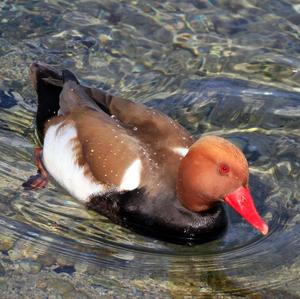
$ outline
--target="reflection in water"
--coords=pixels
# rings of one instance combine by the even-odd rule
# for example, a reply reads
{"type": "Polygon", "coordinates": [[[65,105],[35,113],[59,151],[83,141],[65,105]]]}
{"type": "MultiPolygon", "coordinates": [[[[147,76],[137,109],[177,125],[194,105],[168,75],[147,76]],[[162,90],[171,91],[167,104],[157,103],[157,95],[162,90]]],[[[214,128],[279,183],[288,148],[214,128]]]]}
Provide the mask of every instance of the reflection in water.
{"type": "Polygon", "coordinates": [[[222,298],[234,298],[239,295],[255,298],[295,298],[299,297],[300,259],[299,219],[300,209],[299,183],[300,123],[299,96],[299,6],[296,1],[210,1],[175,1],[161,3],[150,1],[71,1],[27,1],[23,3],[7,1],[0,2],[1,25],[0,30],[0,189],[0,249],[2,253],[0,267],[0,286],[9,298],[14,298],[17,282],[27,277],[23,291],[32,294],[31,283],[39,294],[55,292],[64,295],[96,298],[100,295],[114,296],[159,297],[201,296],[212,299],[216,293],[222,298]],[[190,248],[166,243],[143,237],[111,223],[107,218],[87,210],[52,181],[47,188],[38,192],[24,191],[20,186],[27,177],[36,171],[32,161],[32,150],[35,139],[32,122],[36,106],[34,93],[28,81],[28,66],[34,59],[72,69],[89,84],[144,102],[165,112],[180,122],[195,136],[210,133],[224,136],[242,148],[249,161],[251,172],[250,182],[259,212],[269,222],[270,234],[263,238],[232,211],[228,210],[231,223],[226,234],[220,240],[190,248]],[[64,280],[59,285],[57,276],[64,280]]]}

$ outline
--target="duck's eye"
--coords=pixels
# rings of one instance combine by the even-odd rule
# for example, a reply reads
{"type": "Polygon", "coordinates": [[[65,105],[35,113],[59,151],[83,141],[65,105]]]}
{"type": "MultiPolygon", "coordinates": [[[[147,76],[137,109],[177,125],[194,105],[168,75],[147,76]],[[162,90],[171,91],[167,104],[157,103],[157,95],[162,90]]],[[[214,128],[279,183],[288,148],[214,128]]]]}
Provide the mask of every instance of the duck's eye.
{"type": "Polygon", "coordinates": [[[222,163],[221,165],[220,163],[219,170],[220,174],[225,174],[229,173],[230,169],[230,167],[226,164],[222,163]]]}

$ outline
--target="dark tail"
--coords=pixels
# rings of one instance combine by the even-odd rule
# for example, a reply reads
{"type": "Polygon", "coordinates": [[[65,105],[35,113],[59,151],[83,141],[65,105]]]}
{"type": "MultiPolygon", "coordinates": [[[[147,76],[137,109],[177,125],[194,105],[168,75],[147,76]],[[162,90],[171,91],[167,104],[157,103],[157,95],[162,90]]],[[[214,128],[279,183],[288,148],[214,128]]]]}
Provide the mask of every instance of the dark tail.
{"type": "Polygon", "coordinates": [[[36,118],[36,127],[40,143],[43,143],[44,133],[44,127],[48,120],[57,115],[59,108],[59,98],[62,88],[62,78],[60,74],[57,70],[50,66],[44,63],[38,62],[33,62],[30,67],[30,74],[33,85],[37,93],[38,100],[38,104],[36,118]]]}
{"type": "Polygon", "coordinates": [[[79,84],[79,82],[76,77],[71,71],[67,70],[63,70],[62,73],[63,84],[64,83],[65,83],[69,81],[75,82],[75,83],[79,84]]]}

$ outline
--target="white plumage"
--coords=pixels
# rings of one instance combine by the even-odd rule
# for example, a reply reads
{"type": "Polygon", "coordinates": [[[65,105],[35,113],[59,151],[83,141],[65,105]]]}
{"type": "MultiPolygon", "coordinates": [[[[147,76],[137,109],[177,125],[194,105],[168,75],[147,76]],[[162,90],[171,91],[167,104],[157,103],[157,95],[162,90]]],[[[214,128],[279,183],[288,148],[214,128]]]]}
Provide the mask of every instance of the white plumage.
{"type": "Polygon", "coordinates": [[[70,194],[79,200],[84,202],[88,201],[90,196],[96,194],[102,194],[106,191],[104,186],[99,183],[94,182],[89,178],[84,175],[84,168],[78,165],[75,157],[74,148],[74,141],[77,136],[77,131],[74,125],[70,124],[67,124],[60,128],[61,123],[49,127],[45,135],[43,151],[43,161],[46,168],[59,184],[65,188],[70,194]]]}

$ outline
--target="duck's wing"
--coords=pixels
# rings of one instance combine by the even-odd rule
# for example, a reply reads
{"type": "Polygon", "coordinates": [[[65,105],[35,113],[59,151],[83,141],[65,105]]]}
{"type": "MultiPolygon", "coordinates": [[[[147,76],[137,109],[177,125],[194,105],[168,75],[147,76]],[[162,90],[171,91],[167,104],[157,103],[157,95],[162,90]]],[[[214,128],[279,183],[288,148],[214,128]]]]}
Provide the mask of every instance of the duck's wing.
{"type": "Polygon", "coordinates": [[[89,106],[89,107],[99,111],[101,110],[108,115],[114,117],[125,127],[138,137],[142,141],[151,145],[152,148],[171,148],[183,155],[185,151],[194,141],[191,135],[178,123],[159,111],[138,103],[108,94],[99,89],[83,86],[79,84],[75,76],[70,71],[63,71],[61,74],[46,64],[36,63],[31,66],[33,80],[39,83],[43,88],[37,89],[39,103],[37,119],[38,131],[42,133],[43,125],[52,115],[65,114],[73,107],[77,105],[89,106]],[[62,91],[63,84],[70,84],[69,88],[62,91]],[[70,94],[61,96],[65,92],[70,94]],[[57,96],[61,94],[60,98],[57,96]]]}
{"type": "Polygon", "coordinates": [[[43,150],[43,160],[49,173],[76,198],[85,201],[94,194],[105,194],[109,192],[120,192],[133,190],[141,186],[146,176],[152,176],[152,171],[148,159],[143,153],[144,145],[125,128],[98,107],[94,100],[89,97],[81,86],[69,75],[69,79],[63,78],[65,82],[62,89],[59,102],[60,108],[57,116],[48,121],[45,127],[45,134],[43,150]]]}
{"type": "Polygon", "coordinates": [[[145,105],[118,97],[110,95],[98,89],[85,87],[86,93],[99,105],[105,107],[105,110],[111,115],[115,117],[122,123],[135,130],[135,134],[146,143],[163,145],[163,143],[169,147],[172,147],[177,149],[182,148],[188,148],[194,141],[193,137],[177,122],[161,112],[145,105]]]}
{"type": "MultiPolygon", "coordinates": [[[[179,152],[190,147],[194,140],[192,137],[180,124],[161,112],[152,108],[146,106],[126,99],[108,94],[99,89],[82,86],[75,83],[72,88],[80,97],[82,104],[86,103],[86,105],[95,109],[101,110],[110,116],[118,120],[122,126],[126,128],[140,140],[145,143],[151,145],[152,149],[171,148],[179,152]]],[[[65,101],[65,105],[76,105],[76,99],[72,104],[69,96],[67,101],[65,101]]],[[[62,100],[59,105],[63,107],[62,100]]],[[[69,88],[67,92],[71,92],[69,88]]]]}
{"type": "Polygon", "coordinates": [[[58,115],[65,115],[71,112],[75,108],[89,108],[96,111],[103,113],[103,111],[92,98],[88,95],[83,87],[79,83],[77,79],[74,74],[67,70],[63,70],[62,73],[63,88],[62,88],[59,99],[59,108],[58,115]]]}

